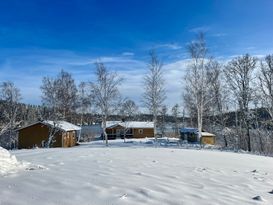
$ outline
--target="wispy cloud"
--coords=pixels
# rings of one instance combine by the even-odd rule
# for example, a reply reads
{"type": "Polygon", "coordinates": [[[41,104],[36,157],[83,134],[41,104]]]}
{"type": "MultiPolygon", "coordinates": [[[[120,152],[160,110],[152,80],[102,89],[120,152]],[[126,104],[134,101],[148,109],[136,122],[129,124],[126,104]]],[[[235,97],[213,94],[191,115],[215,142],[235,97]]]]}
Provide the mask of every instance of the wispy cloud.
{"type": "Polygon", "coordinates": [[[182,48],[182,46],[181,46],[176,43],[167,43],[165,44],[160,44],[155,46],[154,48],[167,48],[173,50],[177,50],[182,48]]]}
{"type": "Polygon", "coordinates": [[[209,36],[216,37],[223,37],[227,36],[227,33],[214,33],[209,36]]]}
{"type": "Polygon", "coordinates": [[[253,46],[248,46],[250,47],[246,47],[246,50],[253,50],[257,48],[253,46]]]}
{"type": "Polygon", "coordinates": [[[133,56],[136,55],[132,52],[123,52],[122,55],[125,56],[133,56]]]}
{"type": "Polygon", "coordinates": [[[206,32],[210,30],[210,27],[208,26],[198,26],[200,27],[196,27],[189,29],[189,32],[197,33],[200,32],[206,32]]]}

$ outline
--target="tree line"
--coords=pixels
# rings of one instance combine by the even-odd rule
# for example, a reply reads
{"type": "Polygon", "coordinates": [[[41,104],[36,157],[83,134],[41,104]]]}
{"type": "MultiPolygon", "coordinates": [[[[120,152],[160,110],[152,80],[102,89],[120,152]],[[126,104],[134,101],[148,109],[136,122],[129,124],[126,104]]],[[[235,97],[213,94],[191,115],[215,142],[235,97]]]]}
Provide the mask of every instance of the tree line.
{"type": "MultiPolygon", "coordinates": [[[[164,73],[167,72],[162,61],[154,50],[149,53],[149,60],[143,84],[143,94],[141,98],[141,104],[146,108],[155,125],[155,136],[166,136],[166,123],[169,115],[172,115],[175,136],[179,136],[179,127],[186,126],[198,127],[199,133],[204,130],[216,133],[218,143],[223,147],[265,153],[273,153],[272,121],[273,117],[273,54],[259,59],[257,57],[247,54],[222,61],[210,56],[204,33],[200,32],[194,40],[186,45],[189,58],[184,76],[180,76],[181,81],[182,99],[169,110],[165,104],[166,97],[164,73]]],[[[71,74],[63,70],[55,77],[44,77],[40,88],[42,93],[42,105],[28,113],[26,118],[22,117],[22,110],[19,110],[21,97],[20,90],[11,82],[3,82],[0,88],[1,110],[1,134],[7,133],[11,136],[13,131],[20,124],[36,119],[65,120],[83,125],[89,112],[102,122],[103,131],[107,145],[106,121],[117,115],[123,120],[137,119],[140,113],[138,105],[132,100],[121,96],[119,89],[122,84],[123,80],[118,73],[109,70],[103,62],[99,61],[95,63],[95,79],[91,82],[82,82],[77,86],[71,74]]]]}
{"type": "Polygon", "coordinates": [[[257,57],[247,54],[239,56],[225,62],[220,62],[209,56],[204,34],[200,33],[195,40],[188,44],[187,48],[191,58],[191,61],[188,66],[187,74],[184,78],[185,82],[185,87],[183,95],[184,103],[190,117],[194,119],[194,124],[198,127],[199,133],[204,129],[210,130],[216,133],[222,142],[222,146],[251,151],[265,153],[272,153],[273,149],[272,115],[273,103],[273,55],[267,55],[266,57],[258,59],[257,57]],[[231,112],[235,114],[233,126],[228,127],[227,124],[229,118],[227,114],[231,112]],[[265,112],[263,120],[259,117],[261,109],[265,112]]]}

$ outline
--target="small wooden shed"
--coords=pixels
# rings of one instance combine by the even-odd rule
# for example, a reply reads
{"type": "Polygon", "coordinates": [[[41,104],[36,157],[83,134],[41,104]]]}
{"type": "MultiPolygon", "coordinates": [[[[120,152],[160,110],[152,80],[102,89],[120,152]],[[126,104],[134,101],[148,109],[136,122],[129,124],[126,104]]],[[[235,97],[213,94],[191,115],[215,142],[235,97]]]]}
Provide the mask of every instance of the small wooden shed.
{"type": "Polygon", "coordinates": [[[180,136],[181,140],[186,140],[190,143],[210,144],[213,145],[215,144],[215,140],[216,136],[214,134],[206,132],[201,132],[201,138],[200,138],[198,129],[196,128],[183,128],[181,129],[180,130],[180,136]]]}
{"type": "Polygon", "coordinates": [[[137,138],[154,137],[154,124],[153,122],[133,121],[125,121],[127,122],[119,121],[107,121],[106,124],[106,132],[108,136],[108,139],[111,139],[124,138],[124,136],[127,138],[137,138]]]}
{"type": "Polygon", "coordinates": [[[215,140],[216,136],[214,134],[206,132],[201,132],[201,137],[202,135],[201,140],[201,144],[209,144],[213,145],[215,144],[215,140]]]}
{"type": "Polygon", "coordinates": [[[65,121],[41,121],[34,123],[24,127],[18,129],[18,149],[27,148],[40,147],[44,147],[48,140],[49,136],[52,131],[52,129],[56,129],[57,130],[53,132],[54,134],[54,139],[53,137],[52,147],[71,147],[76,145],[77,139],[77,132],[82,128],[80,127],[65,121]]]}

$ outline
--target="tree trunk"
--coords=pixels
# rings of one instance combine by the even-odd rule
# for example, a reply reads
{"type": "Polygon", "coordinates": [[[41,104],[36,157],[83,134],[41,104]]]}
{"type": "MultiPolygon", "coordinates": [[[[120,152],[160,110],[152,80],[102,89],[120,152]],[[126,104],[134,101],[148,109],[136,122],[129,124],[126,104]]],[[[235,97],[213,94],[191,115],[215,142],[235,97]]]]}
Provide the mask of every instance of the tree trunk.
{"type": "Polygon", "coordinates": [[[106,117],[104,117],[103,120],[103,134],[105,139],[106,145],[107,147],[108,145],[108,136],[106,130],[106,117]]]}
{"type": "Polygon", "coordinates": [[[248,151],[251,152],[251,144],[250,133],[249,122],[247,119],[247,141],[248,151]]]}
{"type": "Polygon", "coordinates": [[[225,135],[223,133],[224,142],[226,148],[228,145],[227,140],[225,135]]]}
{"type": "Polygon", "coordinates": [[[79,136],[77,141],[79,144],[81,137],[81,133],[83,122],[83,115],[81,113],[80,125],[81,123],[81,128],[79,132],[79,136]]]}
{"type": "Polygon", "coordinates": [[[222,131],[222,135],[224,140],[224,144],[226,148],[228,145],[227,139],[225,135],[223,129],[224,131],[225,125],[225,123],[222,109],[220,109],[221,111],[221,121],[222,131]]]}
{"type": "Polygon", "coordinates": [[[157,126],[157,117],[158,116],[154,115],[154,120],[153,118],[154,126],[154,134],[155,140],[157,143],[157,128],[156,130],[157,126]]]}
{"type": "Polygon", "coordinates": [[[201,145],[202,130],[202,113],[200,109],[198,109],[197,118],[198,116],[198,139],[201,145]]]}

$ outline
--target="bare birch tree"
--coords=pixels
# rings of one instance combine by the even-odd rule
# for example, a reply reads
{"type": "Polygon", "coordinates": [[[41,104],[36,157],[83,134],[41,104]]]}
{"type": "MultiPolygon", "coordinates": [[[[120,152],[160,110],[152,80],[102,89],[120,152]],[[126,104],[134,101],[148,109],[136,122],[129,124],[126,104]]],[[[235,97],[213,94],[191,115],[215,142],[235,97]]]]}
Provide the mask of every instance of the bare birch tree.
{"type": "Polygon", "coordinates": [[[2,108],[3,112],[2,114],[5,119],[6,119],[7,123],[7,128],[13,128],[15,124],[17,115],[18,113],[18,104],[21,99],[21,97],[20,90],[11,82],[3,82],[0,87],[0,99],[3,100],[3,105],[4,107],[2,108]]]}
{"type": "Polygon", "coordinates": [[[228,141],[227,137],[224,132],[226,125],[227,118],[225,114],[227,113],[228,109],[228,91],[225,83],[223,79],[224,79],[224,74],[222,68],[223,66],[218,62],[214,60],[210,61],[208,65],[209,69],[208,70],[208,74],[210,77],[211,97],[210,110],[213,117],[213,124],[220,128],[221,132],[220,130],[219,136],[220,134],[223,139],[225,148],[226,147],[228,146],[228,141]]]}
{"type": "Polygon", "coordinates": [[[76,110],[77,102],[77,88],[74,80],[71,74],[62,70],[59,74],[56,80],[57,80],[57,86],[58,104],[59,102],[58,106],[64,118],[67,119],[68,115],[75,111],[76,110]]]}
{"type": "Polygon", "coordinates": [[[180,114],[179,110],[179,106],[180,105],[176,104],[172,107],[171,113],[172,111],[172,115],[174,118],[174,125],[173,127],[175,135],[177,138],[179,135],[179,114],[180,114]]]}
{"type": "MultiPolygon", "coordinates": [[[[120,112],[120,115],[125,118],[128,118],[129,120],[133,120],[130,118],[132,118],[138,114],[138,107],[134,101],[129,99],[126,99],[122,104],[120,112]]],[[[127,119],[123,119],[125,120],[127,119]]]]}
{"type": "MultiPolygon", "coordinates": [[[[42,102],[47,106],[51,108],[51,113],[46,116],[41,116],[42,120],[52,120],[51,126],[49,126],[48,138],[45,144],[46,147],[51,147],[55,140],[56,134],[59,130],[57,128],[60,122],[58,121],[61,119],[68,119],[69,114],[76,110],[77,102],[77,88],[71,74],[62,70],[61,71],[56,78],[44,77],[42,83],[41,89],[42,93],[42,102]]],[[[71,120],[71,114],[70,116],[70,122],[71,120]]]]}
{"type": "Polygon", "coordinates": [[[158,126],[161,133],[162,137],[165,137],[166,135],[166,131],[167,129],[166,124],[167,110],[168,112],[167,107],[166,105],[163,105],[160,110],[159,113],[159,119],[158,126]]]}
{"type": "Polygon", "coordinates": [[[207,48],[205,40],[204,33],[200,32],[198,35],[196,40],[188,44],[187,48],[191,58],[191,62],[188,65],[188,69],[184,79],[185,85],[184,102],[188,110],[192,115],[196,112],[197,123],[199,134],[199,138],[201,135],[203,124],[203,119],[206,107],[208,106],[211,100],[210,86],[209,85],[210,77],[207,71],[207,63],[209,60],[207,56],[207,48]]]}
{"type": "Polygon", "coordinates": [[[56,139],[56,134],[62,131],[58,128],[60,124],[60,122],[56,120],[54,121],[49,122],[51,121],[49,121],[47,122],[48,126],[48,138],[44,145],[45,145],[46,148],[48,148],[52,147],[56,140],[55,137],[56,139]]]}
{"type": "Polygon", "coordinates": [[[148,72],[145,76],[144,81],[144,88],[145,90],[143,96],[143,101],[145,106],[150,112],[153,116],[154,128],[154,133],[156,140],[157,138],[157,130],[156,132],[157,124],[157,119],[159,112],[161,106],[166,98],[165,90],[164,86],[165,82],[164,82],[162,66],[163,66],[162,62],[160,61],[155,52],[156,51],[151,51],[150,54],[150,61],[148,64],[148,72]]]}
{"type": "MultiPolygon", "coordinates": [[[[81,82],[78,87],[78,92],[77,97],[78,101],[78,105],[77,105],[79,113],[80,113],[80,124],[82,127],[83,123],[83,116],[87,111],[89,107],[91,107],[92,96],[89,96],[91,95],[87,93],[87,83],[83,82],[81,82]]],[[[79,131],[78,142],[79,142],[81,138],[81,130],[79,131]]]]}
{"type": "Polygon", "coordinates": [[[272,121],[273,121],[273,55],[267,55],[263,61],[261,61],[259,80],[261,97],[263,105],[266,109],[270,116],[272,121]]]}
{"type": "Polygon", "coordinates": [[[63,70],[58,74],[59,75],[55,78],[44,77],[43,80],[41,88],[42,94],[42,100],[44,104],[52,108],[53,109],[53,113],[59,112],[65,120],[66,119],[67,119],[70,113],[76,110],[77,100],[77,88],[71,74],[63,70]]]}
{"type": "Polygon", "coordinates": [[[250,56],[250,55],[246,54],[246,55],[239,57],[235,58],[229,62],[225,69],[225,73],[227,80],[227,82],[239,106],[240,118],[240,123],[242,128],[246,131],[246,136],[242,139],[241,137],[239,144],[242,148],[251,151],[250,125],[250,103],[253,99],[253,88],[251,84],[254,78],[253,73],[256,67],[256,58],[250,56]],[[246,149],[244,145],[246,141],[246,149]]]}
{"type": "Polygon", "coordinates": [[[129,99],[124,99],[126,100],[122,103],[120,112],[119,114],[121,115],[124,126],[123,133],[124,138],[124,142],[126,142],[126,138],[129,133],[128,133],[130,130],[129,123],[131,122],[128,120],[133,120],[138,113],[138,107],[134,101],[129,99]]]}
{"type": "Polygon", "coordinates": [[[21,97],[20,90],[11,82],[3,82],[0,86],[0,98],[3,102],[1,103],[3,107],[1,109],[3,112],[0,114],[4,121],[2,126],[0,128],[0,135],[8,132],[9,137],[9,141],[8,143],[10,147],[11,148],[12,148],[10,143],[15,143],[15,136],[13,132],[13,129],[20,123],[16,121],[18,120],[17,119],[19,104],[20,99],[21,101],[21,97]]]}
{"type": "MultiPolygon", "coordinates": [[[[273,140],[272,136],[273,118],[273,53],[272,55],[268,55],[263,59],[261,60],[259,78],[259,94],[257,97],[257,101],[260,101],[263,107],[266,110],[270,117],[270,119],[263,123],[261,123],[261,126],[267,127],[266,128],[270,127],[272,129],[263,129],[261,130],[258,122],[257,117],[256,118],[257,129],[260,147],[261,152],[265,152],[268,150],[273,150],[273,140]],[[266,149],[266,144],[268,148],[269,147],[270,148],[266,149]]],[[[257,108],[256,110],[256,117],[258,114],[257,113],[257,108]]]]}
{"type": "Polygon", "coordinates": [[[117,73],[107,70],[106,66],[101,62],[97,62],[96,64],[95,62],[96,70],[96,82],[91,82],[91,90],[92,98],[94,102],[94,105],[99,109],[100,113],[102,116],[102,124],[103,134],[105,138],[106,146],[108,146],[108,137],[106,131],[106,122],[110,114],[114,114],[112,113],[117,110],[117,106],[119,105],[120,101],[120,95],[118,87],[120,84],[122,80],[117,74],[117,73]]]}
{"type": "MultiPolygon", "coordinates": [[[[57,88],[56,81],[52,78],[48,77],[44,77],[42,81],[42,85],[40,89],[41,89],[42,93],[42,103],[46,106],[51,108],[52,110],[52,111],[51,115],[55,115],[57,112],[58,103],[57,94],[57,88]]],[[[42,115],[41,118],[42,118],[46,117],[42,115]]],[[[46,118],[48,117],[47,115],[46,118]]]]}

